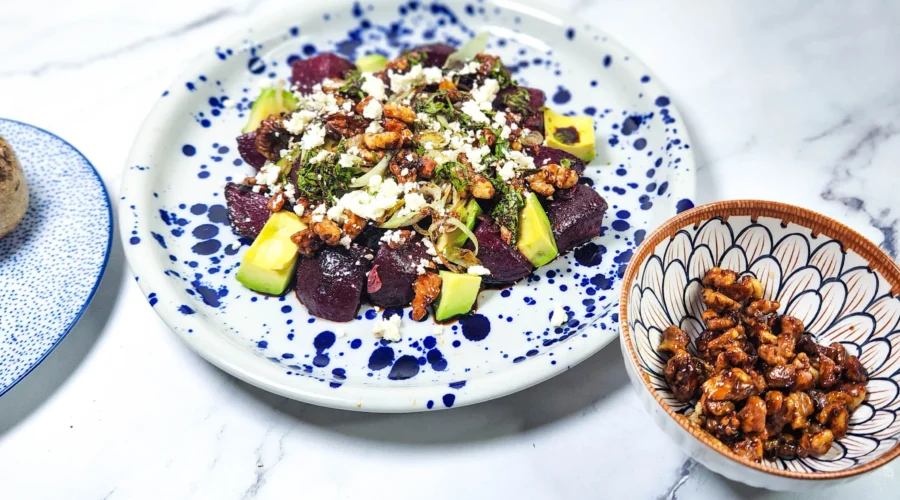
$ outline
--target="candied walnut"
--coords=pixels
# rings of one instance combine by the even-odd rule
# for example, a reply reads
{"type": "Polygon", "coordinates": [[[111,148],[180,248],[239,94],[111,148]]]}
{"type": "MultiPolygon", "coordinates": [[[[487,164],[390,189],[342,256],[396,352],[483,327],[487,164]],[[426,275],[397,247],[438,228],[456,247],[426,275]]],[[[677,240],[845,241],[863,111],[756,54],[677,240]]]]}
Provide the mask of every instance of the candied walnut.
{"type": "Polygon", "coordinates": [[[389,167],[390,171],[397,179],[400,184],[416,181],[418,169],[422,163],[417,153],[405,149],[400,151],[390,160],[389,167]]]}
{"type": "Polygon", "coordinates": [[[291,241],[298,246],[298,252],[303,255],[310,257],[314,256],[323,243],[320,238],[314,233],[312,229],[307,228],[296,233],[291,236],[291,241]]]}
{"type": "Polygon", "coordinates": [[[573,169],[553,163],[541,167],[539,171],[530,175],[525,178],[531,188],[536,192],[545,196],[550,196],[554,193],[555,189],[565,189],[573,187],[577,182],[579,178],[578,173],[573,169]]]}
{"type": "Polygon", "coordinates": [[[817,369],[819,373],[818,386],[825,389],[829,389],[832,388],[839,383],[841,375],[841,367],[836,364],[831,358],[823,354],[819,356],[817,369]]]}
{"type": "Polygon", "coordinates": [[[764,314],[770,314],[777,311],[781,304],[777,301],[772,301],[764,299],[759,299],[750,303],[745,309],[745,313],[749,315],[764,314]]]}
{"type": "Polygon", "coordinates": [[[773,334],[770,327],[766,321],[755,321],[750,327],[751,334],[758,340],[760,344],[772,344],[776,343],[777,339],[776,335],[773,334]]]}
{"type": "Polygon", "coordinates": [[[822,349],[826,351],[826,355],[832,359],[841,369],[843,372],[843,369],[846,364],[848,356],[847,352],[843,345],[837,342],[834,342],[827,347],[822,349]]]}
{"type": "Polygon", "coordinates": [[[794,343],[798,342],[804,333],[804,326],[801,320],[791,316],[783,315],[779,317],[780,331],[779,336],[785,335],[791,338],[794,343]]]}
{"type": "Polygon", "coordinates": [[[831,447],[834,440],[834,436],[832,432],[826,429],[820,432],[813,434],[809,432],[804,432],[799,441],[798,451],[797,455],[804,458],[810,455],[823,455],[827,453],[831,447]]]}
{"type": "Polygon", "coordinates": [[[737,279],[737,275],[734,271],[722,269],[718,267],[713,267],[705,274],[702,280],[702,284],[706,286],[713,286],[717,288],[725,287],[734,283],[737,279]]]}
{"type": "Polygon", "coordinates": [[[701,320],[706,324],[709,329],[708,323],[712,320],[720,317],[718,312],[711,309],[705,309],[701,314],[701,320]]]}
{"type": "Polygon", "coordinates": [[[704,342],[703,349],[711,359],[717,358],[719,354],[734,346],[741,347],[743,342],[746,338],[741,327],[735,327],[711,339],[704,342]]]}
{"type": "Polygon", "coordinates": [[[367,225],[366,221],[363,217],[359,216],[348,210],[344,210],[343,214],[345,218],[345,221],[342,227],[342,230],[344,234],[352,239],[357,237],[367,225]]]}
{"type": "Polygon", "coordinates": [[[335,222],[330,219],[326,218],[319,222],[312,222],[311,227],[315,234],[326,244],[330,246],[335,246],[340,244],[341,234],[341,230],[335,222]]]}
{"type": "Polygon", "coordinates": [[[526,180],[533,191],[547,197],[552,196],[555,191],[555,187],[545,179],[545,176],[540,172],[527,176],[526,180]]]}
{"type": "Polygon", "coordinates": [[[280,211],[283,207],[285,202],[285,198],[283,192],[279,191],[270,197],[266,205],[267,210],[274,213],[280,211]]]}
{"type": "Polygon", "coordinates": [[[812,357],[817,357],[819,354],[818,346],[815,342],[814,338],[809,334],[802,334],[798,340],[796,345],[796,349],[812,357]]]}
{"type": "Polygon", "coordinates": [[[369,122],[364,118],[360,116],[347,113],[337,113],[326,117],[325,126],[327,134],[334,139],[347,138],[355,136],[364,133],[368,126],[369,122]]]}
{"type": "Polygon", "coordinates": [[[419,175],[425,178],[431,178],[437,165],[437,163],[433,158],[423,157],[421,166],[419,168],[419,175]]]}
{"type": "Polygon", "coordinates": [[[660,352],[667,353],[673,355],[678,351],[685,349],[689,341],[687,334],[682,330],[675,326],[669,326],[663,333],[663,339],[662,341],[657,349],[660,352]]]}
{"type": "Polygon", "coordinates": [[[365,133],[363,136],[363,140],[366,147],[370,149],[396,149],[400,147],[404,144],[405,140],[402,132],[383,132],[381,133],[365,133]]]}
{"type": "Polygon", "coordinates": [[[812,400],[814,404],[814,408],[816,412],[823,410],[829,403],[825,392],[818,390],[814,389],[807,392],[812,400]]]}
{"type": "Polygon", "coordinates": [[[402,133],[402,131],[408,129],[407,125],[403,122],[399,120],[391,118],[383,118],[381,122],[382,126],[385,130],[389,132],[393,132],[402,133]]]}
{"type": "Polygon", "coordinates": [[[405,55],[401,55],[401,56],[393,60],[389,61],[386,66],[386,70],[390,69],[394,71],[394,73],[406,73],[410,68],[410,63],[408,59],[405,55]]]}
{"type": "Polygon", "coordinates": [[[839,439],[845,436],[848,428],[849,418],[849,413],[845,404],[838,402],[829,403],[817,414],[816,419],[819,423],[831,430],[835,438],[839,439]]]}
{"type": "Polygon", "coordinates": [[[764,450],[763,440],[757,436],[749,437],[732,444],[731,448],[733,452],[740,456],[757,461],[762,459],[764,450]]]}
{"type": "Polygon", "coordinates": [[[836,391],[829,392],[827,396],[830,400],[838,400],[838,398],[846,403],[850,410],[855,410],[865,399],[867,392],[865,385],[861,383],[843,383],[838,386],[836,391]],[[838,396],[842,394],[844,396],[838,396]]]}
{"type": "Polygon", "coordinates": [[[383,112],[384,116],[402,121],[407,124],[411,124],[415,122],[417,115],[415,111],[412,108],[394,103],[386,103],[383,108],[383,112]]]}
{"type": "Polygon", "coordinates": [[[810,424],[808,417],[813,414],[814,408],[811,398],[805,393],[801,392],[792,392],[785,398],[784,403],[788,413],[792,429],[797,430],[806,429],[810,424]]]}
{"type": "Polygon", "coordinates": [[[783,428],[790,420],[790,416],[783,393],[775,390],[770,390],[765,394],[765,398],[767,411],[767,430],[769,435],[774,435],[780,433],[783,428]]]}
{"type": "Polygon", "coordinates": [[[796,355],[792,365],[795,369],[796,376],[792,388],[793,390],[806,392],[815,388],[816,382],[818,377],[818,373],[811,365],[808,356],[804,353],[800,353],[796,355]]]}
{"type": "Polygon", "coordinates": [[[777,455],[784,458],[793,458],[799,455],[799,444],[796,438],[790,434],[785,434],[780,437],[777,451],[777,455]]]}
{"type": "Polygon", "coordinates": [[[739,368],[730,368],[704,382],[702,386],[702,399],[710,399],[716,401],[741,401],[748,398],[754,388],[750,376],[743,370],[739,368]]]}
{"type": "Polygon", "coordinates": [[[863,383],[867,382],[868,378],[867,369],[862,364],[856,356],[848,356],[845,366],[845,377],[852,382],[863,383]]]}
{"type": "Polygon", "coordinates": [[[720,401],[704,400],[702,406],[704,410],[702,414],[711,415],[719,417],[730,414],[735,411],[735,404],[730,401],[720,401]]]}
{"type": "Polygon", "coordinates": [[[747,368],[752,365],[753,358],[746,353],[739,345],[731,345],[724,350],[724,352],[720,353],[717,357],[715,365],[715,371],[718,373],[728,368],[732,367],[747,368]]]}
{"type": "Polygon", "coordinates": [[[754,369],[748,369],[747,372],[750,377],[752,385],[754,386],[754,390],[752,392],[753,395],[760,395],[764,394],[768,387],[765,377],[754,369]]]}
{"type": "Polygon", "coordinates": [[[710,288],[704,288],[702,294],[702,302],[708,307],[720,313],[727,310],[738,310],[741,305],[725,295],[710,288]]]}
{"type": "MultiPolygon", "coordinates": [[[[485,76],[491,75],[494,68],[498,63],[502,65],[499,56],[496,56],[484,53],[478,53],[475,58],[477,62],[481,63],[477,70],[478,73],[485,76]]],[[[507,72],[507,76],[509,76],[508,71],[507,72]]]]}
{"type": "Polygon", "coordinates": [[[750,276],[744,276],[738,281],[736,281],[728,285],[722,286],[719,289],[721,292],[733,300],[740,302],[742,302],[748,299],[753,295],[756,288],[752,282],[752,280],[756,280],[750,276]]]}
{"type": "Polygon", "coordinates": [[[793,365],[778,364],[766,370],[766,381],[769,387],[781,389],[789,389],[793,386],[796,375],[796,370],[793,365]]]}
{"type": "Polygon", "coordinates": [[[394,231],[394,236],[388,240],[388,246],[393,249],[400,248],[406,245],[412,241],[416,233],[413,230],[399,229],[394,231]]]}
{"type": "Polygon", "coordinates": [[[354,111],[359,115],[363,115],[365,109],[373,99],[373,96],[368,96],[359,101],[354,108],[354,111]]]}
{"type": "Polygon", "coordinates": [[[481,144],[486,146],[493,147],[496,142],[497,136],[492,130],[488,129],[482,129],[477,132],[477,136],[481,144]]]}
{"type": "Polygon", "coordinates": [[[438,89],[441,90],[449,91],[453,90],[457,90],[457,88],[455,84],[452,80],[447,79],[443,79],[438,85],[438,89]]]}
{"type": "Polygon", "coordinates": [[[708,417],[704,423],[704,429],[712,435],[721,441],[726,442],[732,441],[738,437],[740,433],[740,421],[734,413],[720,417],[708,417]]]}
{"type": "Polygon", "coordinates": [[[479,199],[492,199],[495,193],[495,189],[492,184],[487,178],[480,174],[475,174],[470,177],[471,183],[469,187],[469,191],[472,196],[479,199]]]}
{"type": "MultiPolygon", "coordinates": [[[[441,288],[442,280],[437,273],[427,272],[425,274],[418,276],[413,285],[414,294],[414,298],[412,302],[412,318],[417,321],[422,320],[427,314],[426,307],[438,297],[441,288]]],[[[433,264],[429,263],[429,267],[433,267],[433,264]]]]}
{"type": "Polygon", "coordinates": [[[272,114],[261,122],[256,131],[255,143],[257,151],[267,159],[271,161],[278,161],[281,157],[281,151],[289,148],[289,144],[292,137],[290,133],[284,128],[282,115],[272,114]]]}
{"type": "MultiPolygon", "coordinates": [[[[706,325],[709,330],[717,331],[729,329],[735,327],[737,323],[734,318],[730,317],[726,317],[718,316],[719,317],[712,318],[706,321],[706,325]]],[[[707,311],[712,311],[712,309],[708,309],[707,311]]]]}
{"type": "Polygon", "coordinates": [[[741,430],[745,433],[764,433],[766,424],[766,402],[761,398],[757,396],[750,396],[747,401],[744,407],[738,412],[738,416],[741,422],[741,430]]]}
{"type": "Polygon", "coordinates": [[[667,382],[671,388],[674,396],[680,402],[688,402],[698,391],[705,378],[705,373],[701,365],[686,351],[680,349],[667,363],[664,375],[667,382]]]}

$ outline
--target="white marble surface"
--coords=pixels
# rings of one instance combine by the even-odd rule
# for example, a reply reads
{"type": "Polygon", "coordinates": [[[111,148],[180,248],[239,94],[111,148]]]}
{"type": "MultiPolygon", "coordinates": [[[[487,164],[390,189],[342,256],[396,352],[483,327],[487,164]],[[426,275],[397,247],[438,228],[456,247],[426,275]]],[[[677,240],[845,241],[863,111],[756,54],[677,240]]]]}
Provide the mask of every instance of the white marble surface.
{"type": "MultiPolygon", "coordinates": [[[[687,458],[650,422],[628,385],[618,347],[613,345],[562,376],[524,392],[489,403],[426,415],[370,415],[321,409],[266,394],[220,372],[183,345],[149,307],[130,276],[118,240],[102,288],[81,323],[41,366],[0,400],[0,497],[7,499],[345,498],[438,499],[481,498],[635,498],[639,499],[798,498],[896,498],[900,461],[843,487],[806,497],[754,490],[720,478],[687,458]]],[[[810,207],[852,225],[897,256],[900,205],[895,194],[900,150],[900,29],[900,3],[891,0],[766,2],[554,0],[555,9],[575,10],[619,39],[658,73],[688,122],[699,164],[699,202],[748,197],[786,201],[810,207]]],[[[272,0],[259,3],[214,0],[145,2],[32,0],[27,2],[4,1],[0,10],[0,115],[36,124],[69,140],[92,160],[115,196],[128,148],[144,116],[191,55],[212,45],[256,16],[272,15],[287,3],[272,0]]]]}

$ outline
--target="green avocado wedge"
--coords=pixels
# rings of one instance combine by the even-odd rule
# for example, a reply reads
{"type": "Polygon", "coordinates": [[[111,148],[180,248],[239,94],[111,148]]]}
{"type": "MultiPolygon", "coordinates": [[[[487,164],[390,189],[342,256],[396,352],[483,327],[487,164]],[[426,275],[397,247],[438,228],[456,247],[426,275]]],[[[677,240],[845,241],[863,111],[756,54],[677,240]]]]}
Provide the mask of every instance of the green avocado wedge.
{"type": "Polygon", "coordinates": [[[277,88],[268,88],[263,90],[254,102],[250,111],[248,121],[242,131],[245,134],[255,131],[259,126],[261,122],[273,114],[293,112],[298,107],[298,99],[289,91],[277,88]]]}
{"type": "Polygon", "coordinates": [[[531,192],[526,198],[524,207],[519,216],[519,236],[517,244],[518,250],[536,267],[541,267],[552,261],[558,255],[558,251],[550,222],[536,194],[531,192]]]}
{"type": "Polygon", "coordinates": [[[291,236],[307,227],[293,212],[281,211],[271,215],[258,236],[242,259],[236,278],[242,284],[251,290],[272,295],[280,295],[285,292],[293,276],[298,257],[297,245],[291,241],[291,236]]]}
{"type": "Polygon", "coordinates": [[[459,274],[448,271],[440,271],[440,276],[442,280],[441,290],[435,310],[435,321],[443,321],[470,312],[478,296],[482,280],[480,276],[468,274],[459,274]]]}
{"type": "Polygon", "coordinates": [[[365,73],[372,72],[377,72],[386,68],[388,61],[386,57],[380,54],[368,54],[360,57],[356,59],[355,64],[358,70],[365,73]]]}

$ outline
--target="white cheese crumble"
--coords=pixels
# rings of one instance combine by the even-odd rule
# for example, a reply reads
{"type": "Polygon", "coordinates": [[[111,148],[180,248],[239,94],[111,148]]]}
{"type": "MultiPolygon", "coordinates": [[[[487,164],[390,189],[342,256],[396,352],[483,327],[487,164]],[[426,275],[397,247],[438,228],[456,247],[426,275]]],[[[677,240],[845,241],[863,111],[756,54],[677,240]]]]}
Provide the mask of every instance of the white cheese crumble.
{"type": "Polygon", "coordinates": [[[363,110],[363,116],[368,119],[373,120],[378,120],[382,118],[383,112],[383,107],[380,101],[373,98],[366,105],[363,110]]]}
{"type": "Polygon", "coordinates": [[[385,100],[385,85],[383,81],[372,73],[365,73],[363,76],[363,82],[360,89],[369,96],[373,97],[373,100],[385,100]]]}
{"type": "Polygon", "coordinates": [[[512,179],[516,176],[516,168],[517,164],[513,161],[509,160],[504,163],[501,167],[497,169],[497,173],[504,181],[508,181],[512,179]]]}
{"type": "Polygon", "coordinates": [[[425,237],[422,241],[426,248],[426,253],[431,256],[437,256],[437,252],[431,240],[425,237]]]}
{"type": "Polygon", "coordinates": [[[421,194],[413,192],[405,195],[404,200],[405,200],[405,204],[401,211],[401,215],[413,213],[417,213],[428,204],[426,199],[421,194]]]}
{"type": "Polygon", "coordinates": [[[323,221],[326,214],[326,207],[324,203],[316,207],[312,212],[311,221],[318,223],[323,221]]]}
{"type": "Polygon", "coordinates": [[[310,150],[323,145],[324,143],[326,132],[325,128],[320,124],[312,124],[307,127],[306,131],[302,137],[300,143],[301,150],[310,150]]]}
{"type": "Polygon", "coordinates": [[[417,264],[416,269],[418,275],[424,275],[427,271],[432,266],[431,262],[425,259],[420,259],[419,263],[417,264]]]}
{"type": "Polygon", "coordinates": [[[270,162],[266,162],[255,177],[256,186],[264,185],[268,186],[276,184],[281,173],[281,168],[275,164],[270,162]]]}
{"type": "Polygon", "coordinates": [[[284,193],[288,200],[292,203],[296,202],[296,189],[293,183],[287,182],[284,187],[284,193]]]}
{"type": "Polygon", "coordinates": [[[376,322],[373,329],[374,335],[388,341],[396,342],[402,340],[402,337],[400,333],[401,319],[401,314],[396,314],[387,319],[383,319],[376,322]]]}
{"type": "Polygon", "coordinates": [[[349,168],[354,167],[357,163],[361,161],[361,158],[352,154],[346,153],[342,153],[337,164],[343,168],[349,168]]]}
{"type": "Polygon", "coordinates": [[[560,305],[556,305],[552,313],[550,320],[551,326],[555,327],[559,327],[563,325],[568,321],[568,317],[567,313],[564,308],[560,305]]]}
{"type": "Polygon", "coordinates": [[[389,179],[379,183],[374,190],[370,179],[370,191],[376,191],[372,194],[363,190],[357,190],[348,192],[338,201],[338,205],[361,217],[371,220],[376,220],[382,217],[387,210],[395,206],[402,191],[393,179],[389,179]]]}
{"type": "Polygon", "coordinates": [[[408,91],[416,84],[421,82],[424,79],[423,68],[420,64],[412,67],[407,73],[399,74],[389,71],[388,73],[390,81],[391,89],[394,93],[403,93],[408,91]]]}
{"type": "Polygon", "coordinates": [[[490,122],[490,121],[483,111],[481,109],[478,103],[472,100],[464,102],[460,110],[467,115],[473,120],[477,122],[486,124],[490,122]]]}
{"type": "Polygon", "coordinates": [[[344,235],[340,240],[341,245],[342,245],[349,250],[352,240],[349,235],[344,235]]]}
{"type": "Polygon", "coordinates": [[[424,80],[426,84],[436,84],[442,82],[443,76],[441,68],[435,67],[425,67],[423,71],[424,80]]]}
{"type": "Polygon", "coordinates": [[[487,268],[483,266],[478,265],[468,267],[467,272],[469,274],[482,276],[485,275],[490,275],[491,271],[487,268]]]}
{"type": "Polygon", "coordinates": [[[512,150],[507,153],[507,158],[513,161],[517,164],[520,169],[530,170],[535,168],[534,160],[532,157],[525,154],[519,151],[512,150]]]}
{"type": "Polygon", "coordinates": [[[336,205],[331,207],[327,210],[327,214],[328,218],[336,222],[343,222],[344,217],[343,210],[340,206],[336,205]]]}
{"type": "Polygon", "coordinates": [[[372,133],[370,134],[380,133],[384,131],[383,127],[381,126],[380,122],[376,121],[372,121],[367,128],[366,127],[365,133],[372,133]]]}
{"type": "Polygon", "coordinates": [[[486,79],[482,85],[473,88],[471,92],[472,99],[479,104],[480,108],[484,110],[489,110],[492,108],[492,104],[500,88],[499,84],[496,79],[486,79]]]}
{"type": "Polygon", "coordinates": [[[432,332],[434,336],[439,336],[443,335],[444,331],[444,326],[440,324],[435,324],[433,328],[433,332],[432,332]]]}
{"type": "Polygon", "coordinates": [[[298,216],[302,216],[305,211],[305,207],[300,204],[296,204],[298,205],[294,205],[293,212],[298,216]]]}
{"type": "Polygon", "coordinates": [[[317,164],[329,158],[333,154],[329,151],[325,150],[320,150],[316,155],[309,159],[310,164],[317,164]]]}

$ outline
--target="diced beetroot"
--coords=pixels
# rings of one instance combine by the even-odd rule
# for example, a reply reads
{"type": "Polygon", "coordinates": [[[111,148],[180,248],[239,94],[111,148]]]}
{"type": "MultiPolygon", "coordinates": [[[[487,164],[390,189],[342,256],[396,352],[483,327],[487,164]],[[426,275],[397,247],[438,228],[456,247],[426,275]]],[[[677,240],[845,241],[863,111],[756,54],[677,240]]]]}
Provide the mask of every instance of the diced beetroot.
{"type": "Polygon", "coordinates": [[[265,164],[266,158],[256,150],[256,132],[254,131],[237,137],[238,150],[241,157],[246,163],[255,168],[259,169],[265,164]]]}
{"type": "Polygon", "coordinates": [[[540,132],[542,135],[545,132],[543,114],[531,114],[524,119],[523,124],[524,127],[534,131],[540,132]]]}
{"type": "Polygon", "coordinates": [[[587,185],[578,183],[575,187],[555,193],[553,201],[547,202],[547,214],[553,230],[559,252],[563,253],[567,252],[599,235],[604,214],[608,207],[607,203],[594,189],[587,185]]]}
{"type": "MultiPolygon", "coordinates": [[[[491,271],[490,275],[481,277],[486,284],[509,284],[520,280],[528,275],[533,269],[532,265],[515,247],[511,247],[502,240],[499,227],[486,216],[481,216],[481,222],[474,233],[479,243],[479,251],[477,256],[483,266],[491,271]]],[[[474,248],[471,241],[465,245],[470,249],[474,248]]]]}
{"type": "Polygon", "coordinates": [[[439,43],[429,44],[416,47],[410,50],[410,52],[415,51],[426,55],[424,66],[428,67],[433,66],[442,67],[445,63],[450,54],[456,51],[456,48],[447,44],[439,43]]]}
{"type": "Polygon", "coordinates": [[[257,237],[270,216],[271,212],[266,207],[268,199],[265,195],[253,192],[250,186],[233,183],[228,183],[225,187],[224,194],[227,206],[228,219],[234,231],[241,236],[252,240],[257,237]]]}
{"type": "Polygon", "coordinates": [[[367,261],[361,256],[365,251],[353,245],[349,250],[341,246],[323,247],[315,257],[309,258],[301,257],[297,267],[296,294],[299,300],[313,316],[333,321],[344,322],[355,320],[357,314],[366,280],[367,261]]]}
{"type": "Polygon", "coordinates": [[[534,158],[535,166],[539,168],[550,163],[560,164],[562,160],[567,159],[571,162],[569,166],[576,171],[579,175],[583,173],[586,165],[584,161],[573,155],[565,151],[547,146],[534,146],[526,149],[526,153],[534,158]]]}
{"type": "Polygon", "coordinates": [[[369,274],[369,283],[380,283],[380,287],[368,288],[370,301],[375,305],[387,308],[394,307],[403,307],[410,304],[415,295],[412,286],[418,276],[417,267],[421,266],[421,261],[432,262],[423,243],[419,240],[393,249],[386,243],[381,243],[380,249],[372,262],[373,266],[369,274]]]}
{"type": "Polygon", "coordinates": [[[348,60],[335,54],[329,53],[323,53],[309,58],[295,61],[292,66],[292,81],[296,88],[303,93],[307,93],[311,91],[314,86],[321,83],[327,78],[337,79],[342,78],[346,72],[354,69],[355,65],[348,60]]]}

